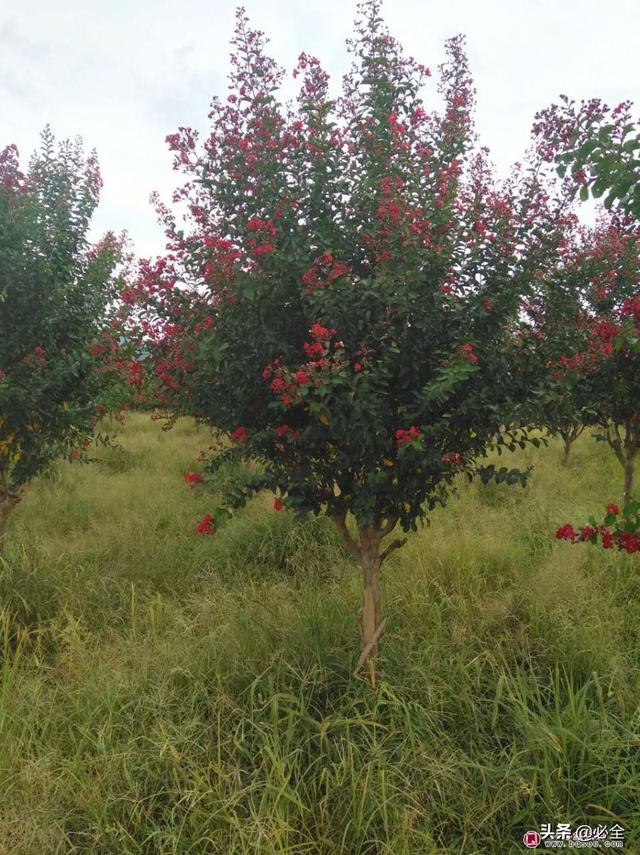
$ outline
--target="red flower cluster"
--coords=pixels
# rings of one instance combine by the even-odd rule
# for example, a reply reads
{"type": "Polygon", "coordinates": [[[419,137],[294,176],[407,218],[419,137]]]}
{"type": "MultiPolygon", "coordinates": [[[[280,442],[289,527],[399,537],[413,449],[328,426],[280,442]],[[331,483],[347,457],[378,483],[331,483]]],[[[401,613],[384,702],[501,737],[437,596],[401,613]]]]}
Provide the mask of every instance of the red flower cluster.
{"type": "Polygon", "coordinates": [[[322,288],[337,279],[347,275],[351,272],[349,265],[343,261],[335,261],[331,252],[325,252],[314,260],[314,265],[309,268],[302,276],[302,283],[308,293],[318,289],[322,288]]]}
{"type": "Polygon", "coordinates": [[[625,299],[622,304],[621,313],[624,316],[633,316],[634,321],[636,324],[640,324],[640,297],[634,297],[636,298],[625,299]]]}
{"type": "Polygon", "coordinates": [[[249,435],[246,427],[242,426],[238,426],[231,434],[231,438],[234,443],[241,443],[247,440],[249,435]]]}
{"type": "Polygon", "coordinates": [[[247,229],[250,231],[257,231],[268,235],[273,238],[276,234],[276,229],[271,219],[266,220],[256,217],[251,217],[247,222],[247,229]]]}
{"type": "Polygon", "coordinates": [[[205,329],[209,329],[214,325],[215,321],[212,315],[208,315],[203,318],[202,322],[197,322],[194,326],[194,333],[197,335],[201,333],[205,329]]]}
{"type": "Polygon", "coordinates": [[[463,359],[467,361],[472,364],[478,363],[478,356],[475,354],[472,343],[467,343],[456,348],[456,353],[463,359]]]}
{"type": "Polygon", "coordinates": [[[624,531],[618,535],[618,540],[620,548],[630,554],[640,552],[640,532],[633,533],[624,531]]]}
{"type": "Polygon", "coordinates": [[[272,243],[268,242],[262,244],[253,246],[253,252],[255,257],[258,258],[264,255],[270,254],[274,251],[274,247],[272,243]]]}
{"type": "Polygon", "coordinates": [[[335,334],[336,330],[325,327],[316,322],[310,326],[310,332],[313,338],[318,342],[330,340],[335,334]]]}
{"type": "Polygon", "coordinates": [[[185,472],[183,477],[186,483],[190,486],[195,486],[193,485],[204,483],[204,479],[203,475],[199,472],[185,472]]]}
{"type": "Polygon", "coordinates": [[[281,511],[284,507],[284,503],[281,498],[277,498],[274,500],[274,504],[273,506],[275,511],[281,511]]]}
{"type": "MultiPolygon", "coordinates": [[[[584,526],[576,531],[571,524],[565,524],[556,531],[556,538],[574,543],[588,541],[596,545],[600,536],[603,548],[608,549],[615,547],[630,554],[640,551],[640,531],[627,531],[623,527],[631,522],[629,518],[630,507],[624,510],[628,517],[621,520],[615,519],[615,530],[611,531],[607,525],[595,524],[584,526]]],[[[606,522],[613,524],[612,517],[618,517],[620,509],[616,503],[609,503],[606,507],[607,517],[606,522]]],[[[636,525],[632,523],[632,527],[636,529],[636,525]]]]}
{"type": "Polygon", "coordinates": [[[397,429],[395,432],[396,443],[399,448],[409,443],[414,439],[421,437],[421,430],[415,426],[412,426],[407,429],[397,429]]]}
{"type": "Polygon", "coordinates": [[[212,522],[214,517],[210,514],[206,514],[208,515],[203,516],[202,520],[197,524],[196,529],[197,532],[204,535],[213,535],[215,531],[212,522]]]}
{"type": "Polygon", "coordinates": [[[444,454],[441,458],[443,462],[451,464],[458,467],[461,463],[461,455],[457,452],[449,452],[444,454]]]}
{"type": "Polygon", "coordinates": [[[320,356],[325,352],[325,345],[321,341],[317,341],[312,343],[306,342],[303,344],[303,348],[307,356],[311,359],[320,356]]]}
{"type": "Polygon", "coordinates": [[[606,549],[612,548],[615,544],[615,539],[613,534],[607,527],[602,525],[596,526],[587,525],[576,531],[571,524],[565,524],[558,529],[556,533],[556,538],[562,540],[566,540],[573,543],[586,541],[597,542],[597,536],[600,535],[602,539],[602,546],[606,549]]]}

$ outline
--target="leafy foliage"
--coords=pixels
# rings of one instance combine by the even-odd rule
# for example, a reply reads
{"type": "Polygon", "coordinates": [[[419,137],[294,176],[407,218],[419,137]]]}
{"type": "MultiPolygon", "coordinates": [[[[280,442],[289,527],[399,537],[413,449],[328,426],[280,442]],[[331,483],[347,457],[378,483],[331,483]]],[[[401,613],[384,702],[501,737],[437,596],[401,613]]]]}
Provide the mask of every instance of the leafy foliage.
{"type": "Polygon", "coordinates": [[[94,153],[85,159],[80,142],[56,144],[49,129],[44,130],[41,151],[32,158],[26,175],[20,171],[17,148],[10,146],[0,153],[0,392],[0,514],[18,499],[22,488],[61,452],[80,455],[89,442],[97,416],[114,402],[117,357],[120,349],[115,304],[117,290],[114,272],[122,255],[122,243],[111,234],[91,248],[86,235],[102,184],[94,153]]]}
{"type": "Polygon", "coordinates": [[[227,102],[213,100],[211,132],[201,145],[196,132],[186,127],[168,138],[178,168],[190,179],[176,194],[189,213],[183,225],[166,207],[160,206],[169,241],[166,258],[142,265],[140,278],[128,296],[140,307],[162,401],[232,432],[240,455],[261,461],[261,471],[231,490],[211,517],[217,526],[256,489],[267,485],[297,514],[325,512],[339,520],[352,513],[360,530],[412,529],[427,510],[444,501],[458,472],[475,473],[477,464],[506,422],[518,424],[526,392],[509,346],[518,323],[520,301],[558,230],[558,211],[547,203],[550,230],[540,228],[541,189],[528,174],[499,186],[493,177],[485,150],[475,150],[472,117],[474,91],[460,37],[447,42],[448,60],[439,72],[444,111],[427,111],[421,93],[431,73],[404,54],[380,20],[378,2],[364,2],[349,48],[354,61],[338,100],[329,96],[328,80],[317,59],[302,53],[295,73],[302,80],[297,103],[285,108],[276,99],[283,72],[265,53],[265,40],[239,11],[227,102]]]}
{"type": "Polygon", "coordinates": [[[540,140],[539,145],[547,160],[555,160],[558,164],[558,172],[561,177],[567,176],[582,200],[586,201],[590,194],[596,198],[602,198],[606,208],[615,207],[636,218],[640,217],[640,132],[636,122],[631,117],[631,102],[622,102],[612,109],[598,99],[585,100],[579,104],[563,95],[560,104],[555,104],[538,114],[535,128],[540,140]]]}

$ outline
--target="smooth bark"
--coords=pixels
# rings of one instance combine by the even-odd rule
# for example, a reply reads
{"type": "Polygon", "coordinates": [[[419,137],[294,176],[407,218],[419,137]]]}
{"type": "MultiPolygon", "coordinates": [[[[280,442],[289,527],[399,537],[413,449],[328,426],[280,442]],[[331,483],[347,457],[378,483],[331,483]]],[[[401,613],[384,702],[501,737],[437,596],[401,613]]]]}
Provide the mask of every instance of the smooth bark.
{"type": "Polygon", "coordinates": [[[355,675],[362,666],[366,665],[372,687],[376,687],[378,679],[377,646],[385,626],[385,621],[381,621],[381,566],[388,556],[406,542],[405,538],[393,540],[385,549],[381,549],[382,540],[394,530],[398,519],[391,519],[378,526],[366,526],[359,528],[357,537],[351,534],[346,521],[346,513],[333,515],[332,519],[337,528],[346,547],[361,568],[363,584],[363,596],[360,620],[360,635],[361,641],[360,656],[354,672],[355,675]]]}
{"type": "Polygon", "coordinates": [[[614,452],[624,472],[623,503],[626,504],[632,497],[634,479],[635,459],[638,453],[640,438],[640,419],[637,414],[628,418],[622,423],[615,423],[605,426],[605,435],[608,443],[614,452]]]}

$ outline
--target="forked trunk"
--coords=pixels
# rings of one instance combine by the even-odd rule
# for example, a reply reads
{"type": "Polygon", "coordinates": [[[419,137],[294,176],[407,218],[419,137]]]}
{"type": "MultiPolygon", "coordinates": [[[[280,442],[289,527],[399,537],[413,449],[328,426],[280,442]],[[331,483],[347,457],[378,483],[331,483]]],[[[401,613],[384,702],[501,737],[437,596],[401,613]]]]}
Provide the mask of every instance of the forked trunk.
{"type": "Polygon", "coordinates": [[[359,528],[359,537],[357,541],[351,534],[346,523],[346,512],[331,515],[345,545],[361,568],[363,576],[363,601],[360,622],[361,648],[360,655],[354,671],[354,676],[358,673],[361,667],[366,664],[371,684],[375,688],[377,684],[377,645],[387,622],[380,619],[381,606],[380,573],[381,566],[387,557],[406,542],[405,538],[393,540],[384,550],[380,549],[382,540],[393,531],[397,523],[397,518],[391,518],[378,527],[368,526],[359,528]]]}
{"type": "Polygon", "coordinates": [[[570,452],[573,444],[583,431],[585,426],[576,424],[565,430],[560,430],[559,433],[563,441],[563,454],[562,461],[563,465],[567,465],[569,460],[570,452]]]}

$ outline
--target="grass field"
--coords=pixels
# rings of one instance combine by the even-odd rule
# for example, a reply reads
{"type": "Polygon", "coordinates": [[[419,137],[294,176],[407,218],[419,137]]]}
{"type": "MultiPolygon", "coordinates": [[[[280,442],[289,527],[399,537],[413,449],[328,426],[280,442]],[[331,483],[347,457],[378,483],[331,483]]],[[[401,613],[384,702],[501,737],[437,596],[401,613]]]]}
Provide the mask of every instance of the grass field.
{"type": "Polygon", "coordinates": [[[169,433],[143,414],[129,417],[119,449],[102,449],[92,466],[62,464],[33,486],[11,520],[0,565],[0,852],[10,855],[61,853],[295,853],[493,855],[525,851],[521,834],[546,822],[620,823],[626,830],[626,852],[640,852],[640,565],[636,557],[555,542],[554,529],[565,521],[581,522],[621,493],[621,471],[608,450],[583,435],[568,467],[561,466],[559,445],[509,457],[509,465],[535,464],[529,488],[462,485],[458,496],[384,566],[383,595],[388,627],[381,648],[382,686],[376,695],[351,673],[358,651],[359,577],[325,519],[295,527],[287,513],[273,513],[269,497],[259,497],[216,538],[198,536],[193,526],[212,504],[206,493],[188,490],[181,477],[210,437],[185,420],[169,433]]]}

